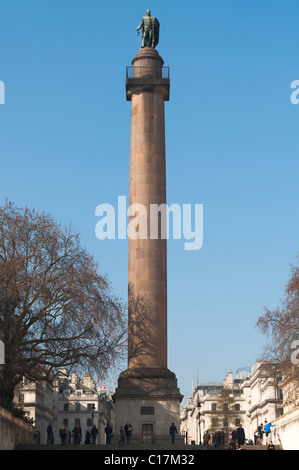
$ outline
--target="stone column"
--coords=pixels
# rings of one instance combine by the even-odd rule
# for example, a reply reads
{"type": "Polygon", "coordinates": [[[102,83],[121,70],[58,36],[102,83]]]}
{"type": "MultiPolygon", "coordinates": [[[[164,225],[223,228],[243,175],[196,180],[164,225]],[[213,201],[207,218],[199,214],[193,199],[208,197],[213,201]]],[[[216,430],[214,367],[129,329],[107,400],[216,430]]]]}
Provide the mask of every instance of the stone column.
{"type": "Polygon", "coordinates": [[[151,212],[153,205],[160,206],[166,203],[165,142],[164,101],[169,100],[170,79],[162,76],[163,60],[155,49],[146,47],[139,50],[133,61],[133,76],[126,79],[126,95],[131,104],[130,190],[129,204],[133,212],[129,218],[129,269],[128,274],[129,296],[128,355],[128,369],[120,374],[117,388],[114,395],[117,434],[120,426],[130,421],[134,428],[133,441],[142,443],[152,433],[153,443],[170,443],[169,428],[174,421],[179,431],[180,405],[182,397],[178,388],[175,374],[167,369],[167,249],[165,233],[166,217],[155,218],[151,212]],[[158,220],[158,226],[153,222],[158,220]]]}
{"type": "Polygon", "coordinates": [[[133,61],[135,83],[138,89],[132,89],[132,82],[127,87],[128,97],[131,101],[131,137],[130,160],[130,190],[129,205],[135,204],[143,206],[137,213],[136,225],[133,217],[129,219],[132,229],[129,233],[129,263],[128,280],[133,302],[129,311],[129,324],[133,327],[129,334],[129,359],[128,368],[152,367],[167,368],[167,262],[166,239],[161,237],[161,223],[157,228],[156,234],[151,234],[159,238],[151,239],[150,227],[154,222],[154,214],[150,212],[152,204],[166,204],[165,143],[164,100],[168,98],[169,80],[163,83],[162,74],[163,61],[156,50],[151,48],[142,48],[133,61]],[[147,302],[147,324],[139,317],[144,316],[145,312],[136,311],[134,303],[139,298],[147,302]],[[146,219],[140,220],[142,210],[146,211],[146,219]],[[144,223],[144,227],[138,226],[137,219],[144,223]],[[139,335],[136,328],[140,324],[139,335]],[[142,232],[146,227],[146,233],[142,232]]]}

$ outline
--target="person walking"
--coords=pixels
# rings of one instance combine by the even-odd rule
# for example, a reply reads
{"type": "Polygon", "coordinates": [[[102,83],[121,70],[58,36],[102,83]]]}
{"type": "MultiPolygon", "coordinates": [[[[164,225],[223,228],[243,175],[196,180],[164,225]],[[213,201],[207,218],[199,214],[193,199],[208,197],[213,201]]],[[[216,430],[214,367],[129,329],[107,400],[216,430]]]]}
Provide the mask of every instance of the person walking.
{"type": "Polygon", "coordinates": [[[171,437],[171,444],[174,444],[175,440],[175,436],[177,432],[177,429],[174,423],[175,422],[173,422],[170,427],[169,429],[169,433],[171,437]]]}
{"type": "Polygon", "coordinates": [[[119,444],[121,445],[125,445],[125,433],[124,428],[122,425],[120,428],[120,439],[119,444]]]}
{"type": "Polygon", "coordinates": [[[127,423],[124,428],[127,444],[131,443],[130,442],[131,436],[132,436],[133,426],[132,428],[131,423],[127,422],[127,423]]]}
{"type": "Polygon", "coordinates": [[[81,443],[82,436],[82,432],[81,427],[79,423],[77,423],[73,431],[74,435],[74,444],[78,445],[79,444],[81,443]]]}
{"type": "Polygon", "coordinates": [[[211,436],[210,435],[208,430],[206,431],[205,432],[203,438],[203,446],[209,448],[209,444],[211,436]]]}
{"type": "Polygon", "coordinates": [[[262,446],[263,438],[264,431],[263,427],[263,424],[261,423],[258,427],[258,444],[261,444],[262,446]]]}
{"type": "Polygon", "coordinates": [[[238,444],[240,445],[244,445],[245,443],[245,432],[242,426],[242,424],[241,423],[238,429],[237,428],[237,432],[238,444]]]}
{"type": "Polygon", "coordinates": [[[48,445],[53,444],[53,429],[51,423],[49,423],[47,429],[47,443],[48,445]]]}
{"type": "Polygon", "coordinates": [[[214,445],[214,449],[217,450],[219,447],[219,445],[218,432],[214,432],[212,438],[212,444],[214,445]]]}
{"type": "Polygon", "coordinates": [[[85,445],[90,445],[91,443],[91,434],[89,430],[87,428],[85,435],[85,445]]]}
{"type": "Polygon", "coordinates": [[[97,436],[98,434],[98,430],[96,426],[94,424],[91,430],[92,445],[95,445],[96,443],[97,436]]]}
{"type": "Polygon", "coordinates": [[[107,423],[106,428],[105,426],[106,441],[106,445],[110,445],[111,443],[111,437],[113,430],[110,424],[111,423],[107,423]]]}
{"type": "Polygon", "coordinates": [[[275,427],[275,425],[270,424],[272,423],[267,423],[266,425],[265,423],[264,430],[264,431],[266,435],[266,446],[268,443],[268,437],[271,432],[271,427],[275,427]]]}
{"type": "Polygon", "coordinates": [[[66,428],[64,424],[62,424],[59,431],[59,435],[61,440],[61,445],[65,445],[66,443],[66,436],[67,436],[66,432],[66,428]]]}

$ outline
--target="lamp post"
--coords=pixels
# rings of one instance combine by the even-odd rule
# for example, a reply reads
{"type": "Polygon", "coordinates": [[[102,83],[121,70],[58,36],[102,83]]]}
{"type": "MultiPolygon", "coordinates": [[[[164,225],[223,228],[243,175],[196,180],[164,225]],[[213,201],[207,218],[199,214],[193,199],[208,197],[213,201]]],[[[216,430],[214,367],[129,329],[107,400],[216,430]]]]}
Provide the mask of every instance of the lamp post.
{"type": "Polygon", "coordinates": [[[92,427],[94,424],[94,418],[95,404],[93,403],[91,407],[92,411],[92,427]]]}
{"type": "Polygon", "coordinates": [[[201,416],[200,407],[201,409],[201,404],[199,401],[197,404],[198,412],[198,416],[197,414],[198,419],[199,433],[199,445],[202,445],[201,436],[201,424],[200,420],[201,416]]]}

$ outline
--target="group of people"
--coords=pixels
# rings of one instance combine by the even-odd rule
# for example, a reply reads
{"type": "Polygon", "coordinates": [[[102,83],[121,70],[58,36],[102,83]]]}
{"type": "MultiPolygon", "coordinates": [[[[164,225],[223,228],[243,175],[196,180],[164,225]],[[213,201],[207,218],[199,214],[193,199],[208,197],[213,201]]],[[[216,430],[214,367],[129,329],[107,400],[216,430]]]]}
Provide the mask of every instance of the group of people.
{"type": "Polygon", "coordinates": [[[271,428],[275,426],[270,423],[268,423],[264,425],[262,424],[260,424],[257,429],[254,436],[256,446],[257,445],[261,445],[263,444],[264,434],[266,438],[266,446],[267,444],[269,448],[270,444],[272,448],[273,445],[273,442],[270,440],[269,444],[268,442],[270,433],[271,433],[271,428]]]}
{"type": "Polygon", "coordinates": [[[203,443],[204,447],[209,447],[212,440],[212,446],[215,448],[213,449],[217,449],[222,445],[224,445],[224,432],[222,431],[216,431],[211,434],[213,435],[210,434],[208,430],[204,433],[203,439],[203,443]]]}
{"type": "Polygon", "coordinates": [[[121,426],[120,429],[120,437],[119,444],[121,445],[125,445],[125,440],[127,444],[130,444],[130,442],[132,435],[133,430],[134,430],[130,422],[127,422],[125,426],[121,426]]]}
{"type": "MultiPolygon", "coordinates": [[[[76,445],[81,444],[82,438],[82,431],[81,427],[79,423],[77,423],[74,428],[72,432],[63,424],[61,426],[59,430],[59,434],[61,445],[72,444],[72,443],[76,445]]],[[[92,444],[96,444],[97,434],[98,436],[98,429],[94,424],[91,429],[87,429],[85,435],[85,439],[84,443],[87,445],[92,444]]],[[[54,444],[54,437],[53,428],[50,422],[47,428],[47,444],[54,444]]]]}
{"type": "MultiPolygon", "coordinates": [[[[229,444],[229,450],[240,450],[243,448],[240,446],[247,444],[253,444],[253,440],[246,440],[245,431],[241,424],[237,429],[232,431],[231,438],[229,444]]],[[[269,424],[259,426],[255,434],[255,445],[263,445],[263,436],[265,433],[266,439],[265,445],[266,444],[269,450],[275,450],[275,446],[271,440],[268,442],[271,431],[271,427],[275,427],[271,423],[267,423],[269,424]]],[[[203,437],[203,443],[204,447],[209,447],[212,439],[212,444],[215,449],[219,449],[220,445],[224,445],[224,434],[222,431],[214,432],[211,436],[209,432],[210,431],[206,431],[203,437]]]]}
{"type": "MultiPolygon", "coordinates": [[[[130,422],[127,422],[125,426],[121,426],[120,429],[120,437],[119,444],[121,445],[125,445],[125,441],[129,445],[132,434],[133,428],[130,422]]],[[[109,421],[106,425],[105,430],[106,440],[106,444],[109,445],[111,444],[111,439],[113,435],[113,429],[110,424],[109,421]]]]}

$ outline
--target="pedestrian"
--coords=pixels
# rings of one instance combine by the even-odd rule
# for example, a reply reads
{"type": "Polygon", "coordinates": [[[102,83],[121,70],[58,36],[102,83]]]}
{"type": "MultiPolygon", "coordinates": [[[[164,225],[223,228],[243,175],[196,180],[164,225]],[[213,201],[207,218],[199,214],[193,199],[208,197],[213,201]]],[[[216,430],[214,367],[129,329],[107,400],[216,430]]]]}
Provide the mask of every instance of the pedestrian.
{"type": "Polygon", "coordinates": [[[238,436],[237,437],[237,432],[238,431],[234,430],[232,432],[232,440],[235,444],[236,443],[238,436]]]}
{"type": "Polygon", "coordinates": [[[51,423],[49,423],[47,429],[47,443],[48,445],[53,444],[53,429],[51,423]]]}
{"type": "Polygon", "coordinates": [[[203,438],[203,443],[204,447],[209,447],[209,444],[211,436],[210,435],[208,430],[206,431],[205,432],[203,438]]]}
{"type": "Polygon", "coordinates": [[[258,438],[261,445],[262,445],[263,440],[264,428],[263,430],[263,425],[262,423],[258,426],[258,430],[259,436],[258,438]]]}
{"type": "Polygon", "coordinates": [[[127,422],[127,423],[124,428],[127,444],[131,443],[130,442],[131,436],[132,436],[133,426],[132,428],[131,423],[127,422]]]}
{"type": "Polygon", "coordinates": [[[245,432],[242,426],[242,424],[241,423],[238,429],[237,428],[237,432],[238,444],[240,445],[244,445],[245,443],[245,432]]]}
{"type": "Polygon", "coordinates": [[[59,431],[59,435],[61,440],[61,445],[65,445],[66,443],[66,429],[64,424],[62,424],[59,431]]]}
{"type": "Polygon", "coordinates": [[[106,428],[105,426],[106,441],[106,445],[110,445],[111,443],[111,437],[113,430],[110,424],[111,423],[107,423],[106,428]]]}
{"type": "Polygon", "coordinates": [[[214,445],[214,449],[217,450],[219,446],[218,432],[214,432],[212,438],[212,444],[214,445]]]}
{"type": "Polygon", "coordinates": [[[272,441],[271,440],[268,446],[268,450],[275,450],[275,447],[272,441]]]}
{"type": "Polygon", "coordinates": [[[171,437],[171,444],[174,444],[175,440],[175,436],[177,432],[177,429],[174,423],[173,421],[169,429],[169,433],[171,437]]]}
{"type": "Polygon", "coordinates": [[[266,435],[266,446],[268,443],[268,437],[271,432],[271,427],[275,427],[275,425],[270,424],[272,423],[267,423],[266,425],[265,423],[264,430],[264,431],[266,435]]]}
{"type": "Polygon", "coordinates": [[[98,433],[98,430],[96,426],[94,424],[91,430],[92,444],[95,445],[98,433]]]}
{"type": "Polygon", "coordinates": [[[120,439],[119,444],[121,445],[125,445],[125,433],[124,428],[122,425],[120,428],[120,439]]]}
{"type": "Polygon", "coordinates": [[[81,427],[79,423],[77,423],[73,431],[74,435],[74,444],[78,445],[79,444],[81,443],[82,436],[82,432],[81,427]]]}
{"type": "Polygon", "coordinates": [[[89,430],[87,430],[85,436],[85,445],[90,445],[91,443],[91,432],[90,434],[89,430]]]}
{"type": "Polygon", "coordinates": [[[233,440],[232,438],[229,444],[229,450],[236,450],[236,446],[234,438],[233,440]]]}

